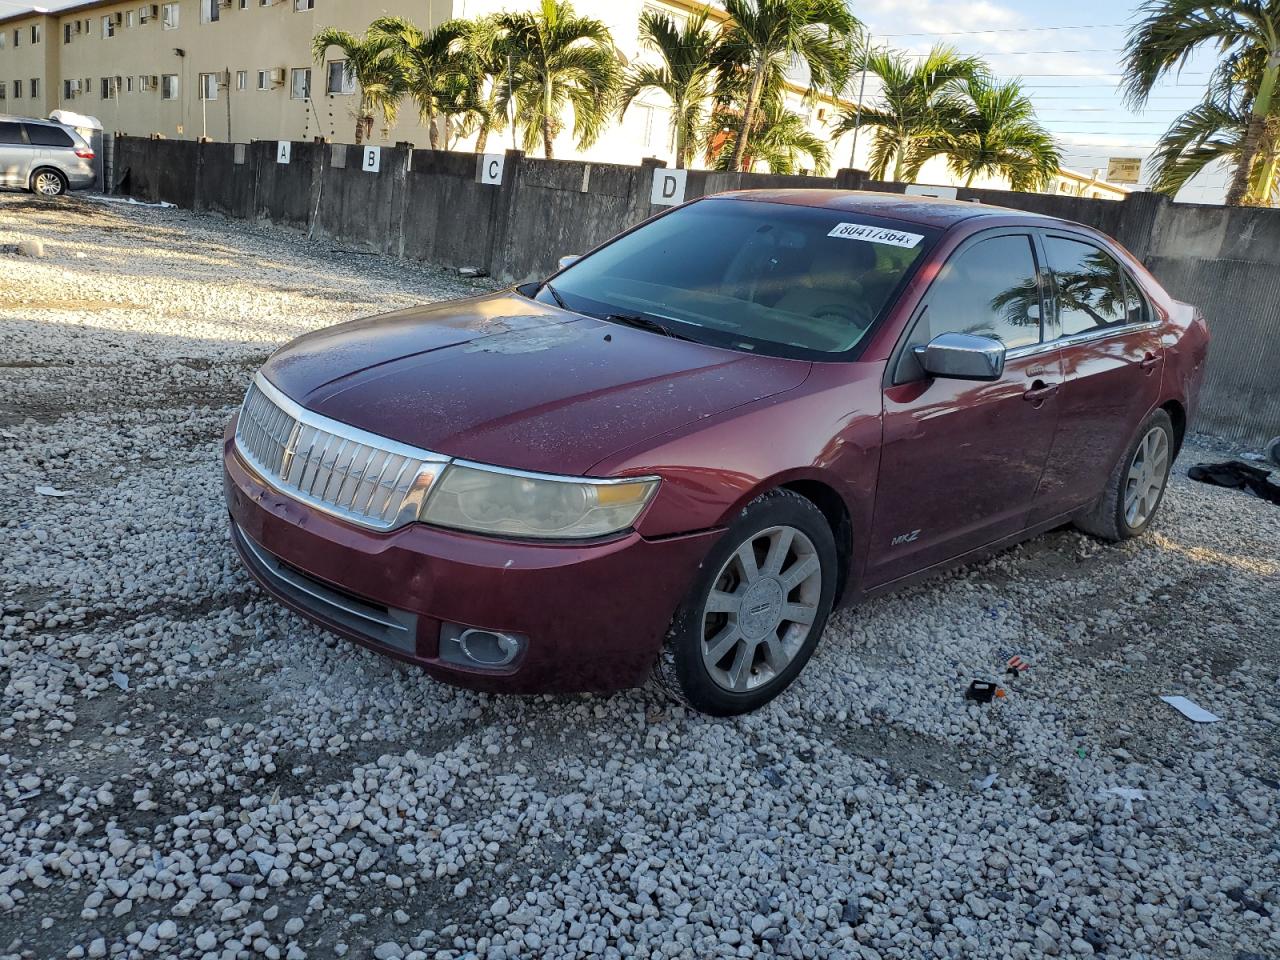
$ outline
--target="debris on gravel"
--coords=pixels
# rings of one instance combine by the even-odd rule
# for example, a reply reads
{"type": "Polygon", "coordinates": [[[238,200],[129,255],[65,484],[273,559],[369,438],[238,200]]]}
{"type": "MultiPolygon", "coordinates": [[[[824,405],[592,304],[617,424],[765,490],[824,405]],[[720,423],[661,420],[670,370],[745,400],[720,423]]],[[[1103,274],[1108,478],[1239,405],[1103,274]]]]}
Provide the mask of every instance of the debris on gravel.
{"type": "Polygon", "coordinates": [[[242,570],[228,542],[218,457],[221,432],[256,369],[274,347],[302,332],[360,315],[492,289],[492,281],[383,257],[349,257],[294,234],[175,210],[0,197],[0,245],[40,240],[47,256],[6,260],[0,284],[0,958],[359,958],[674,957],[919,958],[1081,956],[1239,957],[1280,955],[1280,512],[1257,498],[1188,482],[1179,468],[1151,534],[1114,547],[1065,529],[907,591],[838,614],[800,681],[759,713],[728,721],[688,714],[649,688],[607,697],[494,697],[450,688],[323,632],[271,602],[242,570]],[[1183,695],[1222,719],[1194,725],[1158,699],[1183,695]],[[963,699],[970,681],[996,676],[1008,695],[985,705],[963,699]],[[1014,654],[1030,668],[1004,674],[1014,654]]]}

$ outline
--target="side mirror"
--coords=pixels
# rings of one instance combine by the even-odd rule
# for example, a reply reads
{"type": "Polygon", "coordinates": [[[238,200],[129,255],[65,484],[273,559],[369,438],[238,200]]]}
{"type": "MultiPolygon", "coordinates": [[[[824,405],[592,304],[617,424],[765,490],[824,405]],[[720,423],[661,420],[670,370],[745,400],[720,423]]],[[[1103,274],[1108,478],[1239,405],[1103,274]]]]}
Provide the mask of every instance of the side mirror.
{"type": "Polygon", "coordinates": [[[565,269],[581,258],[581,255],[566,255],[559,258],[558,261],[557,269],[561,271],[565,269]]]}
{"type": "Polygon", "coordinates": [[[914,347],[913,351],[924,371],[932,377],[963,380],[994,381],[1002,377],[1005,361],[1006,348],[1000,340],[989,337],[951,332],[940,334],[927,344],[914,347]]]}

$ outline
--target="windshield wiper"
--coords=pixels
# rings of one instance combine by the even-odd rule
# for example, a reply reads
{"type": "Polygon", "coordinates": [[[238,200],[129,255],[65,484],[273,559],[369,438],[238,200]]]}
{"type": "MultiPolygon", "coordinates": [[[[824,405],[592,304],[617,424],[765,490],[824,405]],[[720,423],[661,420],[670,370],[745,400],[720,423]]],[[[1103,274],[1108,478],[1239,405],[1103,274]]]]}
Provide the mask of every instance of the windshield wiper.
{"type": "Polygon", "coordinates": [[[563,298],[550,283],[544,283],[543,287],[552,297],[557,305],[562,309],[569,310],[567,305],[563,298]]]}
{"type": "Polygon", "coordinates": [[[693,338],[678,332],[667,326],[647,316],[640,314],[613,313],[605,316],[605,320],[655,332],[676,339],[693,341],[693,338]]]}

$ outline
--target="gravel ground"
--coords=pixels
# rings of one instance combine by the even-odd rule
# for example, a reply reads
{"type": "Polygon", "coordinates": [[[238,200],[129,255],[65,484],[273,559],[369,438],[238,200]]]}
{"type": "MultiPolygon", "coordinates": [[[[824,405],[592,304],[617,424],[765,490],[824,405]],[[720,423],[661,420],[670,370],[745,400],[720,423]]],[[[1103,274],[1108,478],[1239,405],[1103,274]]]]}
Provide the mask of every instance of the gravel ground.
{"type": "Polygon", "coordinates": [[[1196,485],[1181,476],[1187,464],[1218,453],[1198,438],[1185,453],[1155,530],[1142,541],[1109,547],[1067,530],[834,619],[819,651],[794,689],[756,715],[726,722],[684,713],[651,688],[609,697],[501,698],[455,690],[321,632],[264,597],[243,572],[228,543],[217,453],[220,433],[254,370],[275,345],[305,330],[374,311],[465,294],[481,285],[423,266],[346,253],[287,234],[175,211],[0,197],[0,245],[43,239],[46,259],[0,255],[0,601],[0,957],[757,957],[1206,957],[1227,960],[1280,956],[1280,510],[1243,494],[1196,485]],[[968,679],[997,672],[1014,652],[1032,663],[990,707],[962,700],[968,679]],[[1224,719],[1196,726],[1157,699],[1182,692],[1224,719]]]}

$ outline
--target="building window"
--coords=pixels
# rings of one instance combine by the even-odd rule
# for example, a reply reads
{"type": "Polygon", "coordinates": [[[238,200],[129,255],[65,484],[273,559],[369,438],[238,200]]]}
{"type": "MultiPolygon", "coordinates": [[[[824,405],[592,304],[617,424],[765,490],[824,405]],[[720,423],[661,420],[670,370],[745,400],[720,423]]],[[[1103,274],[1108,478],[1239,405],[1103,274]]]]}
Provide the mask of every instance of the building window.
{"type": "Polygon", "coordinates": [[[131,29],[134,25],[134,21],[135,13],[131,8],[130,10],[126,11],[124,15],[124,26],[131,29]]]}
{"type": "Polygon", "coordinates": [[[42,25],[36,24],[30,27],[31,44],[37,44],[41,42],[42,38],[42,25]]]}
{"type": "Polygon", "coordinates": [[[8,33],[0,30],[0,49],[4,49],[7,44],[8,33]]]}
{"type": "Polygon", "coordinates": [[[135,77],[131,75],[125,78],[125,92],[131,94],[135,91],[135,77]]]}
{"type": "Polygon", "coordinates": [[[140,24],[147,24],[153,17],[153,9],[154,5],[145,5],[139,8],[138,12],[140,24]]]}
{"type": "Polygon", "coordinates": [[[203,73],[199,75],[199,99],[209,101],[216,101],[218,98],[217,94],[218,88],[218,75],[214,73],[203,73]]]}
{"type": "Polygon", "coordinates": [[[206,23],[213,22],[217,22],[220,18],[220,0],[200,0],[200,7],[201,21],[206,23]]]}
{"type": "Polygon", "coordinates": [[[174,74],[162,75],[161,84],[162,99],[167,100],[177,100],[179,93],[179,77],[174,74]]]}
{"type": "Polygon", "coordinates": [[[21,33],[20,29],[16,28],[13,31],[13,45],[16,49],[16,47],[20,46],[21,38],[21,33]]]}
{"type": "Polygon", "coordinates": [[[73,99],[75,95],[74,90],[73,81],[68,79],[63,79],[63,99],[68,100],[73,99]]]}
{"type": "Polygon", "coordinates": [[[246,70],[239,70],[236,74],[236,89],[239,91],[244,91],[247,87],[247,78],[248,74],[246,70]]]}
{"type": "Polygon", "coordinates": [[[115,33],[115,27],[114,16],[108,15],[102,17],[102,37],[107,38],[114,37],[115,33]]]}
{"type": "Polygon", "coordinates": [[[4,83],[0,83],[0,102],[6,101],[7,96],[7,89],[4,83]]]}
{"type": "Polygon", "coordinates": [[[39,78],[32,78],[29,83],[30,96],[37,99],[40,95],[40,82],[39,78]]]}
{"type": "Polygon", "coordinates": [[[179,5],[176,1],[163,4],[162,11],[162,19],[163,29],[168,30],[176,29],[179,25],[179,5]]]}
{"type": "Polygon", "coordinates": [[[238,5],[239,9],[246,9],[248,4],[248,0],[238,0],[238,5]]]}
{"type": "Polygon", "coordinates": [[[70,43],[72,36],[72,23],[65,23],[63,27],[64,44],[70,43]]]}
{"type": "Polygon", "coordinates": [[[294,7],[295,11],[305,11],[314,9],[315,0],[294,0],[294,7]]]}
{"type": "Polygon", "coordinates": [[[311,72],[310,68],[294,68],[291,72],[291,81],[290,98],[295,99],[309,99],[310,95],[311,72]]]}
{"type": "Polygon", "coordinates": [[[257,90],[268,90],[270,87],[269,71],[265,70],[257,70],[257,90]]]}
{"type": "Polygon", "coordinates": [[[346,60],[330,61],[327,65],[326,93],[330,95],[349,95],[355,92],[355,78],[346,60]]]}
{"type": "Polygon", "coordinates": [[[14,99],[21,99],[23,95],[23,84],[21,80],[13,80],[13,95],[14,99]]]}
{"type": "Polygon", "coordinates": [[[115,93],[114,78],[108,77],[102,77],[100,80],[100,98],[105,100],[112,99],[115,93]]]}

